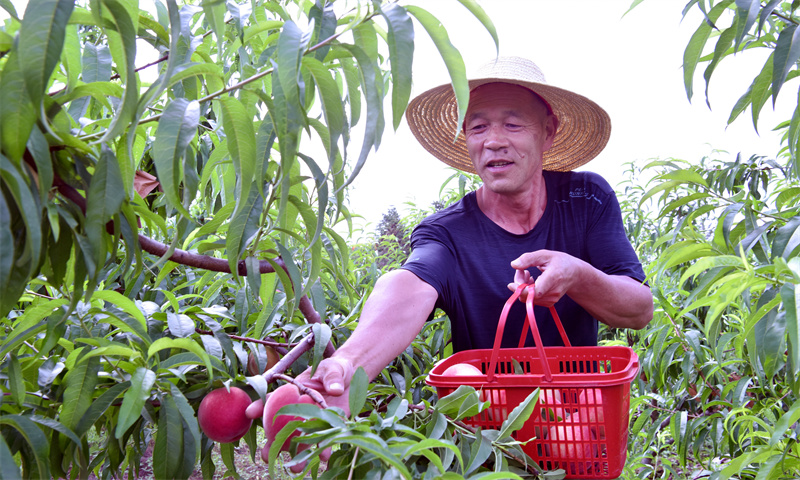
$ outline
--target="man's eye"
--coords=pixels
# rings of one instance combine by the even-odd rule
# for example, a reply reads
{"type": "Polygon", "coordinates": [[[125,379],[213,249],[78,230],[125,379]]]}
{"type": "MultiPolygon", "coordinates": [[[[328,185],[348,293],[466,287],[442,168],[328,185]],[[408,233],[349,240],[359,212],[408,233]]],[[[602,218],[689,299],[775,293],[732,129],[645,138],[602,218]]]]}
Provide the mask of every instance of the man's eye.
{"type": "Polygon", "coordinates": [[[513,130],[517,130],[522,128],[522,126],[517,124],[510,123],[506,123],[506,128],[513,130]]]}
{"type": "Polygon", "coordinates": [[[478,124],[478,125],[471,126],[469,129],[469,131],[474,133],[478,133],[485,130],[486,129],[486,125],[482,124],[478,124]]]}

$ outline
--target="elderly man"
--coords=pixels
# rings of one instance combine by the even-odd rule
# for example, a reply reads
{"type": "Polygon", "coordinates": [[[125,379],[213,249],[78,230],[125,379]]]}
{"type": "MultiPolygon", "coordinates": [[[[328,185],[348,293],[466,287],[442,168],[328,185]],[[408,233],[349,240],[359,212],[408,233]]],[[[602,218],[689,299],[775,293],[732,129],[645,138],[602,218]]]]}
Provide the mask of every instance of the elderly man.
{"type": "MultiPolygon", "coordinates": [[[[624,232],[618,201],[609,185],[597,174],[571,171],[595,157],[607,143],[611,124],[605,111],[588,98],[546,84],[540,69],[527,59],[502,57],[484,66],[471,82],[469,107],[457,143],[453,143],[457,111],[451,87],[446,84],[423,93],[409,104],[407,118],[413,134],[428,151],[447,164],[479,175],[484,185],[452,206],[425,219],[412,234],[412,254],[403,267],[381,277],[365,305],[356,331],[332,358],[323,361],[312,379],[307,372],[300,377],[310,386],[328,395],[332,403],[346,407],[348,383],[355,369],[361,365],[372,379],[410,344],[437,307],[445,310],[451,322],[454,351],[491,347],[500,312],[510,293],[519,283],[535,283],[536,316],[544,346],[563,344],[546,308],[554,304],[573,346],[597,345],[598,320],[615,328],[641,329],[652,319],[653,301],[642,267],[624,232]]],[[[526,314],[520,304],[510,314],[502,346],[516,346],[526,314]]]]}

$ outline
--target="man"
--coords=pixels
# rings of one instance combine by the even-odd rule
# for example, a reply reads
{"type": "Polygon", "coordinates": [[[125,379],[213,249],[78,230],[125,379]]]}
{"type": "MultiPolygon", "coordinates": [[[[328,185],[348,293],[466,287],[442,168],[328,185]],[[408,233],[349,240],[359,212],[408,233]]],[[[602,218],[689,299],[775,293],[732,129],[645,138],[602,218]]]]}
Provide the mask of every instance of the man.
{"type": "MultiPolygon", "coordinates": [[[[488,63],[470,83],[470,103],[457,143],[453,143],[457,111],[451,87],[446,84],[423,93],[409,104],[407,118],[413,134],[428,151],[449,165],[480,175],[484,185],[457,203],[423,221],[412,234],[412,254],[403,267],[380,278],[365,305],[356,331],[334,355],[322,362],[312,380],[306,372],[299,377],[309,386],[325,393],[332,404],[346,407],[349,378],[360,365],[372,379],[410,344],[437,307],[444,309],[451,321],[454,350],[491,348],[497,323],[504,302],[519,283],[535,283],[536,316],[545,346],[563,344],[546,308],[555,305],[572,345],[597,345],[597,320],[616,328],[642,329],[652,318],[653,300],[640,263],[625,234],[617,199],[608,184],[597,174],[570,172],[594,158],[607,143],[611,123],[605,111],[585,97],[546,84],[539,67],[527,60],[510,56],[488,63]]],[[[502,346],[516,346],[526,313],[520,304],[510,314],[502,346]]]]}
{"type": "MultiPolygon", "coordinates": [[[[563,344],[546,306],[555,306],[572,346],[597,345],[598,320],[616,328],[642,329],[653,317],[653,300],[642,267],[624,232],[619,205],[611,187],[598,174],[570,172],[594,158],[606,144],[611,130],[607,112],[585,97],[546,84],[539,67],[527,60],[510,56],[488,63],[470,83],[470,101],[457,143],[451,140],[458,127],[455,101],[450,84],[431,89],[411,101],[406,115],[413,134],[428,151],[449,165],[479,175],[484,185],[452,206],[425,219],[412,233],[412,253],[403,267],[380,277],[365,305],[355,332],[331,357],[321,362],[312,379],[308,370],[297,379],[325,395],[328,404],[348,411],[349,382],[358,366],[362,366],[371,380],[410,344],[437,307],[443,309],[450,319],[454,351],[492,347],[500,313],[510,294],[520,283],[535,283],[536,318],[544,346],[563,344]]],[[[521,302],[513,307],[507,319],[503,347],[517,346],[526,313],[521,302]]],[[[526,344],[533,345],[530,332],[526,344]]]]}

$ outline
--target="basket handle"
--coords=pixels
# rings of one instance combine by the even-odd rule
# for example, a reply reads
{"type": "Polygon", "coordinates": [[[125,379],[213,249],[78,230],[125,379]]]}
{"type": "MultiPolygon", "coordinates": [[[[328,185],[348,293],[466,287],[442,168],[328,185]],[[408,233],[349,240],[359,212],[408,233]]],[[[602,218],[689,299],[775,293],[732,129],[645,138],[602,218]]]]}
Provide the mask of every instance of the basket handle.
{"type": "MultiPolygon", "coordinates": [[[[501,313],[498,325],[487,374],[487,379],[489,382],[493,381],[504,330],[508,314],[512,305],[527,287],[529,290],[526,300],[526,318],[527,322],[526,326],[523,330],[523,341],[527,331],[527,324],[529,324],[536,344],[542,364],[546,381],[552,382],[552,375],[547,360],[536,322],[533,309],[533,301],[535,294],[534,284],[520,284],[511,296],[506,302],[501,313]]],[[[562,335],[562,339],[566,337],[559,319],[557,324],[562,335]]],[[[553,318],[558,319],[557,315],[553,318]]]]}
{"type": "MultiPolygon", "coordinates": [[[[565,347],[571,347],[571,344],[567,336],[559,316],[554,306],[550,306],[549,310],[561,337],[563,343],[565,347]]],[[[523,328],[518,347],[522,348],[524,345],[529,326],[529,322],[523,323],[523,328]]],[[[532,307],[528,312],[528,317],[533,318],[532,307]]],[[[534,335],[538,342],[537,331],[534,335]]],[[[531,290],[534,290],[534,285],[531,285],[531,290]]],[[[532,325],[537,325],[534,321],[532,325]]],[[[526,303],[526,310],[527,308],[527,301],[526,303]]],[[[530,297],[533,292],[528,296],[530,297]]]]}

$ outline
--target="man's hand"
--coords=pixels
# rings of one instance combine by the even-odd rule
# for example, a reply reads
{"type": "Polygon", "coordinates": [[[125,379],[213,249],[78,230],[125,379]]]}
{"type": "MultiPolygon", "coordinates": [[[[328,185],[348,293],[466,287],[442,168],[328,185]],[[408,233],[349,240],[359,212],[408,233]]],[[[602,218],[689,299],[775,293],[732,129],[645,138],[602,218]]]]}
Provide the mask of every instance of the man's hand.
{"type": "MultiPolygon", "coordinates": [[[[542,273],[535,282],[535,304],[551,307],[566,294],[598,320],[612,327],[642,329],[653,317],[653,298],[648,286],[628,276],[605,274],[588,263],[563,252],[540,250],[526,253],[511,262],[511,266],[516,270],[514,281],[507,286],[513,291],[522,283],[533,283],[528,268],[537,267],[542,273]]],[[[521,299],[525,299],[527,288],[521,299]]]]}
{"type": "Polygon", "coordinates": [[[349,408],[349,398],[350,380],[355,372],[355,368],[349,360],[344,358],[339,358],[334,356],[321,361],[312,378],[310,367],[296,378],[307,387],[314,389],[324,396],[328,405],[338,407],[345,411],[346,415],[350,415],[349,408]]]}
{"type": "MultiPolygon", "coordinates": [[[[533,283],[530,273],[527,269],[531,267],[537,267],[542,273],[535,282],[535,304],[549,307],[552,306],[571,290],[579,277],[581,270],[590,265],[581,260],[562,252],[543,250],[526,253],[511,262],[511,266],[516,269],[514,283],[509,283],[508,288],[513,291],[522,283],[533,283]]],[[[524,301],[527,295],[527,289],[520,298],[524,301]]]]}

